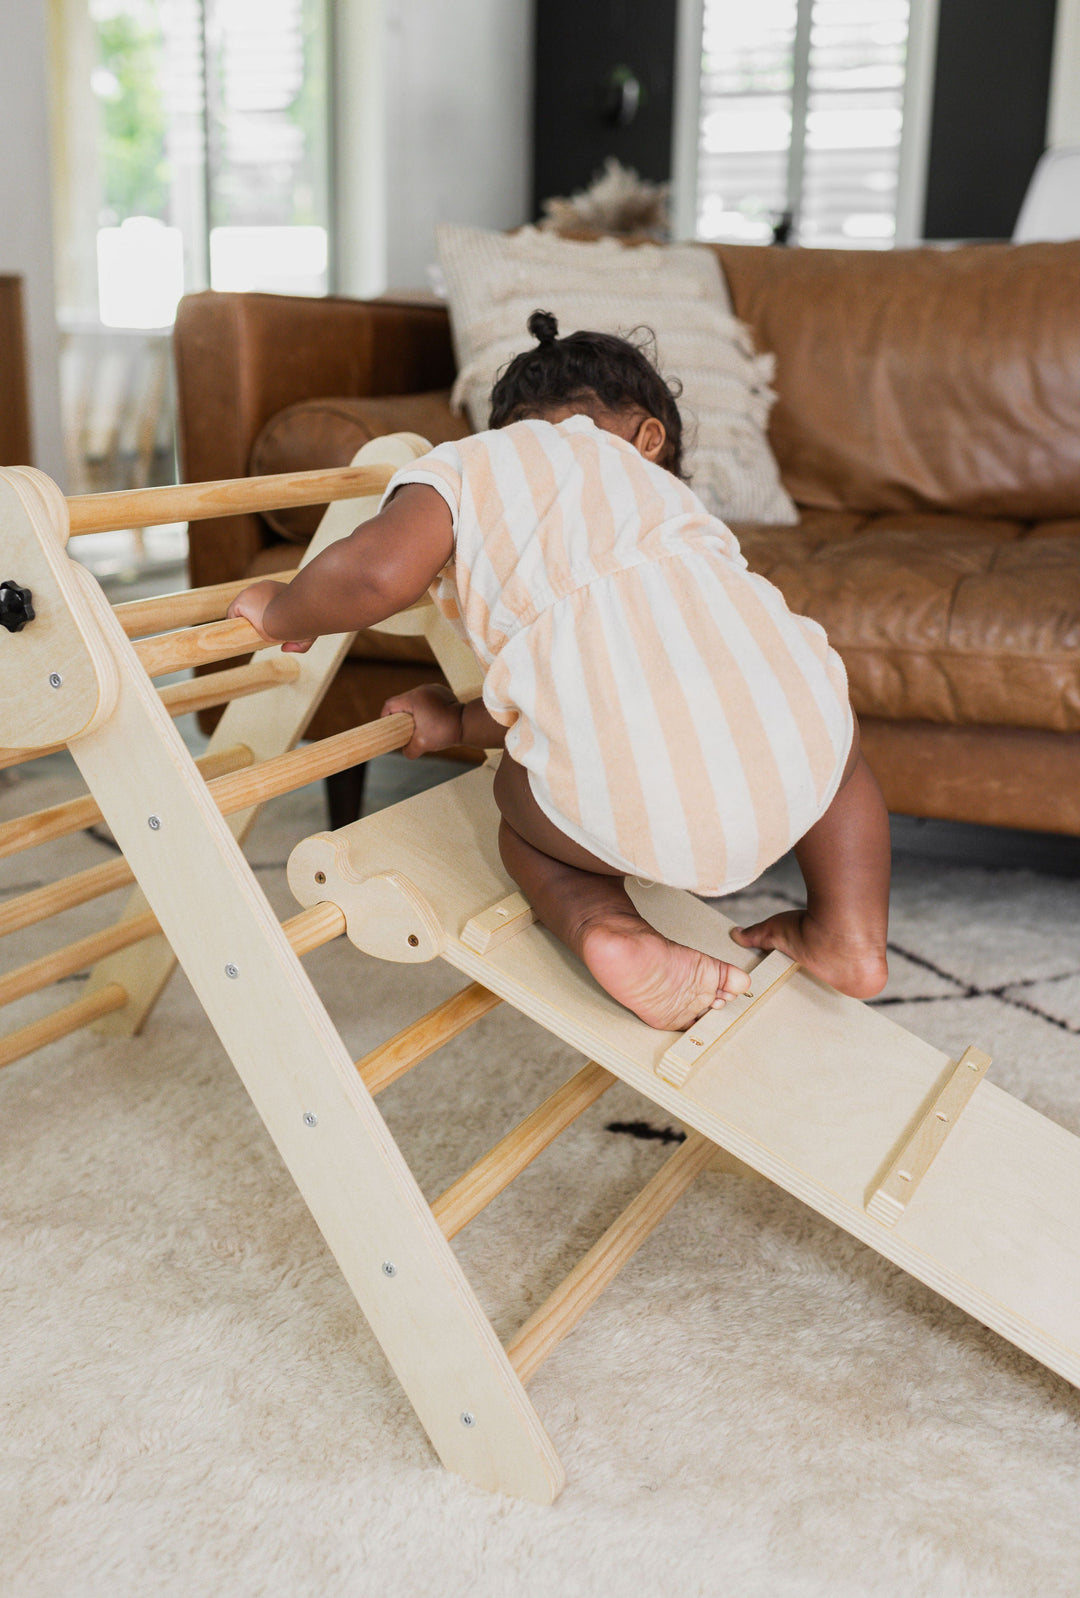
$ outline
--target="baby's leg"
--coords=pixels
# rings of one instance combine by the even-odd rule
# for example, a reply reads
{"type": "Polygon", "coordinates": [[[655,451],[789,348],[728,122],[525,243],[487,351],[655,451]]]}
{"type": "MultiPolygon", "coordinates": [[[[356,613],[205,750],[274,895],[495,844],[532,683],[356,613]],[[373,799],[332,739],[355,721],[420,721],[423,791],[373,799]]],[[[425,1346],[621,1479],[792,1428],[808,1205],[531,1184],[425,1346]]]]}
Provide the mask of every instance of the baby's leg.
{"type": "Polygon", "coordinates": [[[530,902],[539,920],[575,953],[607,992],[654,1028],[684,1030],[709,1008],[749,988],[749,977],[741,969],[664,938],[638,914],[618,874],[559,831],[535,803],[524,769],[505,754],[495,777],[495,796],[503,817],[499,840],[503,863],[530,902]]]}
{"type": "Polygon", "coordinates": [[[807,910],[786,912],[732,933],[733,940],[745,947],[781,950],[843,993],[865,1000],[881,991],[887,979],[886,946],[891,853],[888,817],[880,787],[856,744],[846,777],[828,810],[794,848],[807,888],[807,910]]]}

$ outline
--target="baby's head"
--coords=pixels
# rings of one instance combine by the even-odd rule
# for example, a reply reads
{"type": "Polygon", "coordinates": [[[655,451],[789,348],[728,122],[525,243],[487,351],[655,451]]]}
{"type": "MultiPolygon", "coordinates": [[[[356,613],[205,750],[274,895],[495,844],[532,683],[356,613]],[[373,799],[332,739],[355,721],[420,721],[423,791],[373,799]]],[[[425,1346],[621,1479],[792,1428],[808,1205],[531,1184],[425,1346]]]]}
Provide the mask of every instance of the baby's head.
{"type": "Polygon", "coordinates": [[[550,312],[537,310],[528,319],[528,330],[538,342],[536,347],[515,357],[500,374],[493,388],[489,426],[494,429],[525,419],[559,421],[572,414],[586,413],[596,425],[631,441],[642,455],[682,478],[682,423],[672,387],[662,378],[643,348],[622,337],[580,330],[560,339],[556,319],[550,312]]]}

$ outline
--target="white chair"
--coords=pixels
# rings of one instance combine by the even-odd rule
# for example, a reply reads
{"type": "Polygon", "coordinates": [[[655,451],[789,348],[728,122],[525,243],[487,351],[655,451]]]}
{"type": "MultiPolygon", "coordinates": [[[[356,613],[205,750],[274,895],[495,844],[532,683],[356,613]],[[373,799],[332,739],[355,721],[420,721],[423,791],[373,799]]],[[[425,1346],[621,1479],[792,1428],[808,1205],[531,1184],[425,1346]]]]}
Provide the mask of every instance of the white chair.
{"type": "Polygon", "coordinates": [[[1080,146],[1048,150],[1039,160],[1026,193],[1013,233],[1013,242],[1054,241],[1080,238],[1080,146]]]}

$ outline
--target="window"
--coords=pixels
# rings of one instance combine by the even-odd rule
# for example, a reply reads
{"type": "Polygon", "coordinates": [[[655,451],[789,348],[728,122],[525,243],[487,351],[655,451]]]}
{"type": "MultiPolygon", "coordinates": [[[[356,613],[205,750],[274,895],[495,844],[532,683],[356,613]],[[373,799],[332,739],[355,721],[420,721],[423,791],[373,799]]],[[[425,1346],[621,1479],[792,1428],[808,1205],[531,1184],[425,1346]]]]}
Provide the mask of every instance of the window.
{"type": "Polygon", "coordinates": [[[161,327],[171,323],[180,294],[206,286],[319,294],[328,289],[329,215],[328,0],[55,0],[59,141],[63,152],[57,209],[62,232],[74,234],[65,253],[74,269],[62,278],[62,311],[112,327],[161,327]]]}
{"type": "Polygon", "coordinates": [[[49,0],[52,26],[53,128],[58,310],[62,339],[61,392],[70,488],[76,492],[168,480],[174,474],[168,335],[181,295],[205,287],[321,295],[329,288],[329,0],[49,0]]]}
{"type": "Polygon", "coordinates": [[[701,47],[684,52],[697,74],[696,94],[682,95],[683,106],[693,106],[692,161],[683,163],[682,187],[692,166],[693,215],[684,201],[681,220],[700,238],[766,243],[777,237],[806,245],[886,247],[912,231],[910,219],[918,203],[916,173],[927,72],[927,0],[774,0],[699,0],[686,6],[701,47]]]}

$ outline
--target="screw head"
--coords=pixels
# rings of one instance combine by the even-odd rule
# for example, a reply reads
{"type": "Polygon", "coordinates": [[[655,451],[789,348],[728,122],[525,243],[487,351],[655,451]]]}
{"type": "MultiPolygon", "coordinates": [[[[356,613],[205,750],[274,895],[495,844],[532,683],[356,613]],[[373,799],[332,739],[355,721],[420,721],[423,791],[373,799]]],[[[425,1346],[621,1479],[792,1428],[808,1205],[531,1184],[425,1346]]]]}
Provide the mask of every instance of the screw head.
{"type": "Polygon", "coordinates": [[[60,673],[56,672],[51,672],[48,678],[49,685],[54,689],[59,689],[62,685],[63,679],[60,673]]]}
{"type": "Polygon", "coordinates": [[[382,1272],[387,1277],[394,1277],[397,1273],[397,1267],[392,1261],[386,1260],[382,1264],[382,1272]]]}
{"type": "Polygon", "coordinates": [[[409,934],[407,940],[409,946],[414,948],[419,946],[419,938],[414,934],[409,934]]]}
{"type": "Polygon", "coordinates": [[[228,978],[235,979],[239,977],[239,969],[234,963],[230,962],[225,965],[225,973],[228,978]]]}
{"type": "Polygon", "coordinates": [[[314,1112],[310,1111],[303,1112],[303,1124],[311,1129],[318,1125],[318,1117],[314,1112]]]}
{"type": "Polygon", "coordinates": [[[476,1416],[471,1412],[467,1410],[461,1413],[460,1419],[463,1426],[470,1428],[476,1425],[476,1416]]]}
{"type": "Polygon", "coordinates": [[[161,829],[162,825],[160,817],[156,814],[150,814],[147,819],[147,824],[150,830],[157,831],[161,829]]]}

